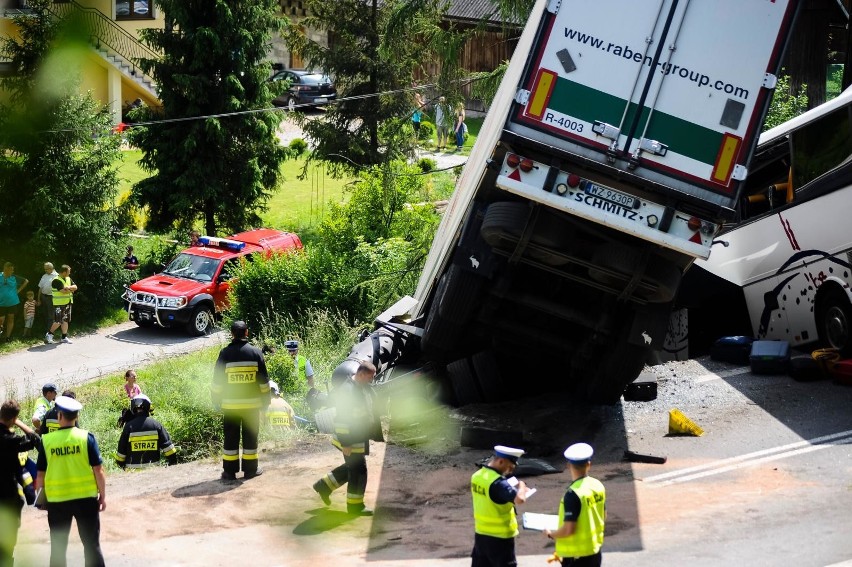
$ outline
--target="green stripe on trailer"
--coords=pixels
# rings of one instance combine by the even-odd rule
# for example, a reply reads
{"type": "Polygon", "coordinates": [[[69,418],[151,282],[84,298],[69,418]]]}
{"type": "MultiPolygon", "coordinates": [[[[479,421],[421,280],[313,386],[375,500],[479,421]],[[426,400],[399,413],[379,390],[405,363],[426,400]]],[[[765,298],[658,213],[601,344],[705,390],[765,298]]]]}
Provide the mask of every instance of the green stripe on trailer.
{"type": "MultiPolygon", "coordinates": [[[[670,152],[674,152],[710,165],[714,164],[722,142],[723,134],[676,117],[657,110],[646,135],[648,139],[656,140],[667,145],[670,152]]],[[[599,121],[615,125],[619,124],[626,104],[626,100],[566,79],[559,76],[548,105],[553,110],[590,123],[599,121]]],[[[635,103],[631,103],[624,129],[630,125],[638,108],[635,103]]],[[[644,106],[640,125],[646,121],[650,110],[644,106]]],[[[641,135],[641,125],[637,136],[641,135]]]]}

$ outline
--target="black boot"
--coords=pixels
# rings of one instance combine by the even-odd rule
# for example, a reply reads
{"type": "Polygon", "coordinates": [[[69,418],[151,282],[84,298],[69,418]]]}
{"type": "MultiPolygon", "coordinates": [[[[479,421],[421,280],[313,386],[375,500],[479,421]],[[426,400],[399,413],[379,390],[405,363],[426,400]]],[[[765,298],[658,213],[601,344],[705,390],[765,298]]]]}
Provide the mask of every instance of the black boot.
{"type": "Polygon", "coordinates": [[[313,488],[318,494],[326,506],[331,505],[331,498],[330,500],[331,491],[323,479],[321,479],[313,484],[313,488]]]}

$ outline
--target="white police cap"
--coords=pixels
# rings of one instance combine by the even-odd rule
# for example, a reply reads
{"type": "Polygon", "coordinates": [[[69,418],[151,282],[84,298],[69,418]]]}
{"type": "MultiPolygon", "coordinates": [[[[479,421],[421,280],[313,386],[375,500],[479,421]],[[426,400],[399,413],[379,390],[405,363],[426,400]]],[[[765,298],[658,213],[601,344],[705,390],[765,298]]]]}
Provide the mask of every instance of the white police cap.
{"type": "Polygon", "coordinates": [[[514,448],[500,445],[494,446],[494,452],[495,456],[507,459],[514,463],[517,463],[518,459],[526,452],[521,449],[514,448]]]}
{"type": "Polygon", "coordinates": [[[573,463],[585,463],[590,461],[594,452],[592,447],[586,443],[575,443],[570,446],[564,451],[564,455],[567,460],[573,463]]]}
{"type": "Polygon", "coordinates": [[[55,400],[55,406],[60,410],[68,412],[77,412],[81,410],[83,406],[80,402],[73,398],[66,396],[58,396],[55,400]]]}

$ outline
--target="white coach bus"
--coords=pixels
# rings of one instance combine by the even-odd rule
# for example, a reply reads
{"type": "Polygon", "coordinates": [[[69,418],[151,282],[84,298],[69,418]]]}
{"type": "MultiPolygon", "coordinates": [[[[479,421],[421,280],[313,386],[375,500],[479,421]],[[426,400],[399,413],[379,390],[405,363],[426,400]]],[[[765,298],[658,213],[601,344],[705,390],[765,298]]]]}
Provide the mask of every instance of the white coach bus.
{"type": "Polygon", "coordinates": [[[749,169],[741,210],[741,219],[721,234],[708,260],[698,260],[695,265],[742,288],[754,336],[761,339],[787,340],[794,346],[817,342],[846,351],[852,352],[852,175],[852,91],[851,87],[833,100],[762,134],[749,169]]]}

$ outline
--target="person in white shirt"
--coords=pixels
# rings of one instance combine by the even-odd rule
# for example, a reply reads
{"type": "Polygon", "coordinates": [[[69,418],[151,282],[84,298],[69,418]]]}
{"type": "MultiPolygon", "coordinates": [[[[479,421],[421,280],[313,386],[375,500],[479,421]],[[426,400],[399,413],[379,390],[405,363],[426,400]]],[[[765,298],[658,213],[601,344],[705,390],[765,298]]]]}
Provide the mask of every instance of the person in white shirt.
{"type": "Polygon", "coordinates": [[[45,262],[44,267],[44,273],[38,283],[39,292],[37,298],[37,306],[41,311],[44,318],[45,326],[45,330],[48,332],[52,324],[54,315],[52,297],[53,293],[52,282],[58,275],[51,262],[45,262]]]}

